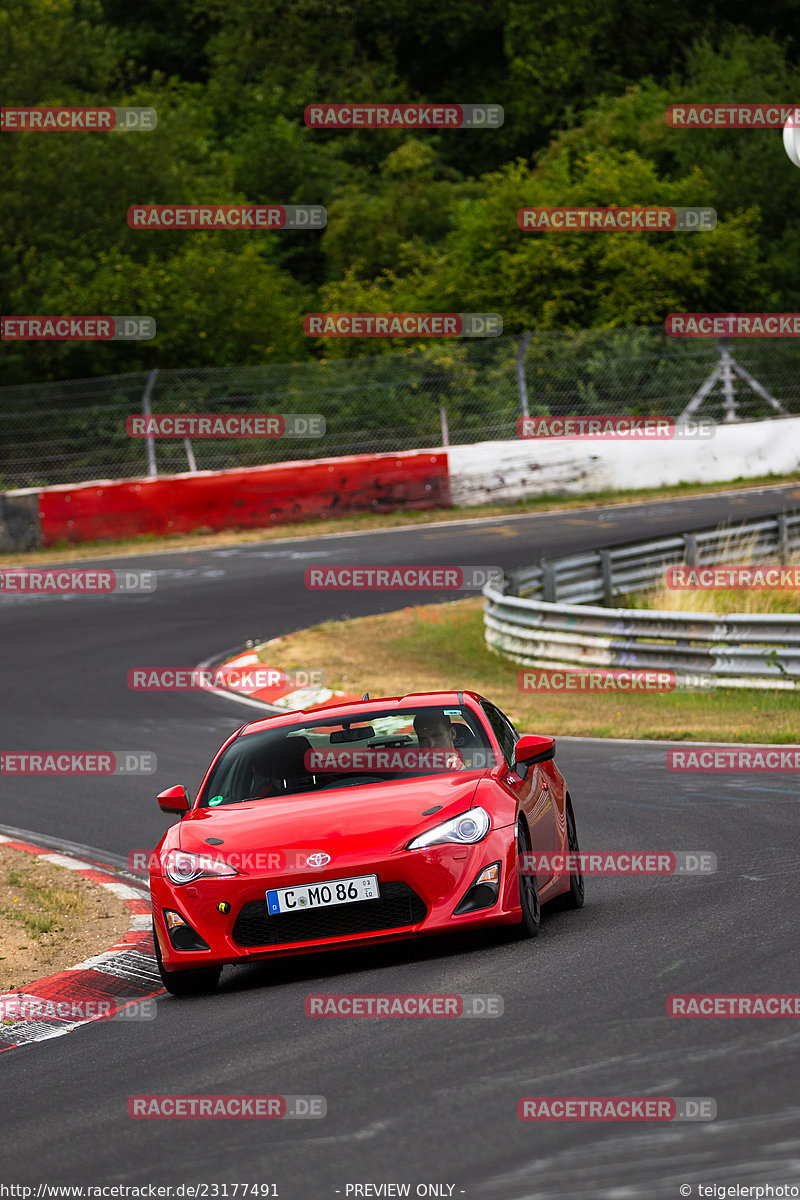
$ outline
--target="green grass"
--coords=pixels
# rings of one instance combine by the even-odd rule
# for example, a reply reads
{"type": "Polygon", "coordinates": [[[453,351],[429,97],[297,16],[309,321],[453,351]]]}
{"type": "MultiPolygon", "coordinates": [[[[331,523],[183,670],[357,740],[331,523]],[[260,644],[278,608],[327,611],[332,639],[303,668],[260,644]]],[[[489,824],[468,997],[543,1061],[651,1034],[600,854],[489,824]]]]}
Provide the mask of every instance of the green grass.
{"type": "Polygon", "coordinates": [[[86,912],[87,908],[85,899],[79,892],[47,883],[38,883],[23,872],[12,868],[6,873],[5,883],[19,894],[13,898],[12,903],[1,910],[4,917],[23,927],[34,940],[38,940],[41,935],[62,929],[59,917],[64,912],[79,914],[86,912]]]}

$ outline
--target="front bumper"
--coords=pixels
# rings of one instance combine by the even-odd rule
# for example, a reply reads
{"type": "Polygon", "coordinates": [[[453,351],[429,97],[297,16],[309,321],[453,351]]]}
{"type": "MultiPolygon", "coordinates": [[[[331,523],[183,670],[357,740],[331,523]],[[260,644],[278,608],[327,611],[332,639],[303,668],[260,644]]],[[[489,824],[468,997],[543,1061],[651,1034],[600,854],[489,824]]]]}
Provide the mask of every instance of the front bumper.
{"type": "Polygon", "coordinates": [[[185,885],[175,885],[163,875],[151,875],[151,899],[165,967],[176,969],[249,961],[447,932],[493,924],[508,924],[520,920],[514,825],[492,830],[482,842],[470,846],[440,845],[414,851],[404,851],[374,860],[338,852],[324,871],[310,868],[288,872],[263,871],[222,878],[202,878],[185,885]],[[265,894],[268,889],[328,881],[377,873],[382,901],[362,901],[273,917],[268,916],[265,894]],[[501,864],[498,899],[491,907],[456,915],[455,911],[482,870],[496,861],[501,864]],[[208,950],[176,950],[171,943],[164,921],[163,909],[175,911],[208,943],[208,950]],[[230,912],[220,913],[216,907],[222,901],[230,903],[230,912]]]}

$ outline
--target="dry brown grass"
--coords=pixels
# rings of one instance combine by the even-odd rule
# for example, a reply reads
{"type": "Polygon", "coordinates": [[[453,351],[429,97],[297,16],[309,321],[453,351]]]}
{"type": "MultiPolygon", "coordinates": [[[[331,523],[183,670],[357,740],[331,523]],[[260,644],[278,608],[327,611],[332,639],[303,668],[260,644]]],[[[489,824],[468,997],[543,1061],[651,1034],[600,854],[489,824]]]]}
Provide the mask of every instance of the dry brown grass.
{"type": "Polygon", "coordinates": [[[439,689],[470,689],[487,696],[511,716],[520,731],[580,736],[766,743],[792,743],[798,740],[797,696],[791,692],[721,689],[707,693],[656,693],[524,692],[517,687],[521,667],[489,651],[485,644],[481,597],[440,605],[407,608],[395,613],[326,623],[271,641],[258,651],[264,664],[285,669],[300,667],[325,669],[328,686],[359,697],[367,690],[373,698],[439,689]]]}
{"type": "Polygon", "coordinates": [[[70,870],[43,861],[28,853],[0,845],[0,993],[18,989],[43,976],[55,973],[109,948],[124,934],[130,923],[130,914],[123,902],[111,893],[70,870]]]}
{"type": "MultiPolygon", "coordinates": [[[[632,607],[674,612],[730,613],[749,614],[789,613],[796,614],[800,612],[800,589],[772,589],[736,588],[698,590],[681,590],[667,587],[666,576],[660,586],[632,598],[632,607]]],[[[777,556],[765,556],[758,553],[755,537],[742,537],[733,532],[723,541],[724,565],[735,566],[781,566],[777,556]]]]}

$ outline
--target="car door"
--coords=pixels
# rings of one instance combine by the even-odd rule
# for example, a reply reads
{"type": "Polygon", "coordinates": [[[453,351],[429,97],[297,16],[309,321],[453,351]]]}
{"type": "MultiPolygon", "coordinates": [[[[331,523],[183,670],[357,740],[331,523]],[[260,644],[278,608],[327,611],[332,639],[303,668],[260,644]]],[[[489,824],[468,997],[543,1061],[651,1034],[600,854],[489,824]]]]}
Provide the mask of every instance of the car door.
{"type": "MultiPolygon", "coordinates": [[[[524,779],[511,769],[514,761],[514,748],[520,736],[506,715],[489,701],[481,701],[484,711],[500,744],[508,771],[502,772],[501,781],[515,796],[526,817],[532,840],[532,850],[537,851],[553,852],[558,850],[556,813],[546,763],[533,765],[528,768],[524,779]]],[[[540,889],[551,879],[553,871],[537,872],[537,881],[540,889]]]]}

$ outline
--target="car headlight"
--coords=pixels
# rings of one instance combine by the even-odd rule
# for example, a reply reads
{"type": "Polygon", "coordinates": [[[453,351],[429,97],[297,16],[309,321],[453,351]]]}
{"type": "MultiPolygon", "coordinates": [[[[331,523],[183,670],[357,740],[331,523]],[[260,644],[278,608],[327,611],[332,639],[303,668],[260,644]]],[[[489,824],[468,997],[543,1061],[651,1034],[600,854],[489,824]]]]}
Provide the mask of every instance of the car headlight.
{"type": "Polygon", "coordinates": [[[480,842],[487,834],[491,824],[489,814],[481,807],[476,807],[437,826],[416,838],[407,846],[409,850],[422,848],[435,844],[445,843],[470,844],[480,842]]]}
{"type": "Polygon", "coordinates": [[[201,877],[220,877],[236,875],[238,872],[221,858],[210,855],[189,853],[172,848],[163,858],[162,863],[165,875],[174,883],[178,885],[189,883],[201,877]]]}

